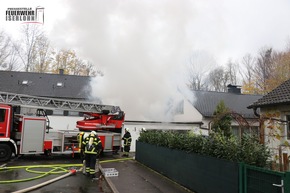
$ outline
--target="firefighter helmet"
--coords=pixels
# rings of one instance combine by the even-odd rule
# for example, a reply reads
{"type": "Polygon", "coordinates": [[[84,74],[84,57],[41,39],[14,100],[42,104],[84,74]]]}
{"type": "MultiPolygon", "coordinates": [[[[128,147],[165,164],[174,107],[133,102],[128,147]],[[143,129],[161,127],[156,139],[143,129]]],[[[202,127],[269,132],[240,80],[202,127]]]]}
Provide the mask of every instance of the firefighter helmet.
{"type": "Polygon", "coordinates": [[[91,131],[91,135],[97,136],[97,132],[95,131],[91,131]]]}

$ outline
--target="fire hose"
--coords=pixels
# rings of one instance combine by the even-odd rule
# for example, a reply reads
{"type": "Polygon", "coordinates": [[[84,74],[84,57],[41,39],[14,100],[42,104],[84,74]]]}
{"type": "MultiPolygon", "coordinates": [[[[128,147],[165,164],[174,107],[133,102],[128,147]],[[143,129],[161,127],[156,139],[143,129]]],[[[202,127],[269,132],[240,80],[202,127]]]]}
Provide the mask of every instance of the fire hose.
{"type": "Polygon", "coordinates": [[[34,186],[27,188],[17,191],[13,192],[14,193],[23,193],[31,191],[44,186],[59,180],[74,174],[76,173],[76,170],[70,170],[70,172],[63,175],[50,180],[34,186]]]}
{"type": "MultiPolygon", "coordinates": [[[[16,183],[20,182],[24,182],[38,179],[53,174],[58,174],[65,173],[64,175],[60,176],[40,184],[27,188],[14,192],[15,193],[22,193],[31,191],[49,184],[61,179],[65,178],[74,174],[76,174],[77,171],[81,171],[82,169],[83,164],[54,164],[50,165],[43,165],[23,166],[15,166],[7,167],[4,165],[0,166],[0,172],[9,170],[18,169],[25,169],[27,172],[39,174],[41,175],[29,178],[21,179],[0,181],[0,184],[16,183]],[[46,172],[42,171],[40,171],[34,170],[37,168],[52,168],[51,170],[46,172]],[[80,167],[80,169],[79,170],[73,169],[67,169],[70,168],[74,168],[76,167],[80,167]]],[[[127,160],[131,160],[133,158],[125,158],[121,159],[105,160],[99,162],[102,163],[115,162],[127,160]]]]}

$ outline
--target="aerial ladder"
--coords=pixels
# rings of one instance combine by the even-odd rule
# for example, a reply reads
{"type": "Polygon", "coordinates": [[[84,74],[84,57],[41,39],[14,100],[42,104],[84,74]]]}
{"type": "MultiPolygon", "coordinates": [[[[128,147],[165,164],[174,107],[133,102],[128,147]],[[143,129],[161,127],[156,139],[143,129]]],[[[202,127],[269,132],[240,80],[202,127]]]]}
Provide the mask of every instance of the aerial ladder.
{"type": "Polygon", "coordinates": [[[77,139],[80,131],[85,132],[96,131],[102,143],[104,152],[117,152],[121,146],[121,135],[125,114],[118,106],[98,104],[92,102],[71,100],[27,95],[4,92],[0,92],[0,161],[10,160],[13,153],[15,156],[29,154],[74,154],[79,152],[79,145],[77,139]],[[78,129],[73,131],[61,130],[56,131],[50,128],[48,116],[46,114],[46,110],[57,110],[81,112],[84,116],[84,120],[77,121],[76,126],[78,129]],[[35,114],[29,115],[20,114],[20,108],[35,109],[35,114]]]}

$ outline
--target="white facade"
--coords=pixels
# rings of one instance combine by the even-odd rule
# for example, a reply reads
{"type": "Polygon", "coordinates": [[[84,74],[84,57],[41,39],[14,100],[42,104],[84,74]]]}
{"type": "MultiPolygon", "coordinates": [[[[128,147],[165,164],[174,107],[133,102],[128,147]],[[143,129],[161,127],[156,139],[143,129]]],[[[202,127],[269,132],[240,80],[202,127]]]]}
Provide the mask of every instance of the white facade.
{"type": "Polygon", "coordinates": [[[261,108],[261,113],[262,117],[267,117],[272,119],[265,119],[262,126],[262,129],[264,129],[264,142],[270,149],[274,160],[277,159],[279,155],[279,148],[281,145],[281,148],[282,152],[287,153],[290,155],[290,137],[288,131],[289,133],[289,123],[283,122],[284,121],[290,121],[286,119],[288,118],[286,117],[290,115],[290,106],[283,105],[281,106],[276,105],[276,106],[269,108],[261,108]]]}
{"type": "Polygon", "coordinates": [[[70,130],[68,131],[79,130],[76,127],[76,122],[84,119],[82,118],[84,117],[74,116],[48,116],[48,117],[50,121],[50,127],[54,130],[70,130]]]}
{"type": "Polygon", "coordinates": [[[183,113],[184,114],[178,114],[174,116],[174,122],[198,122],[202,121],[203,117],[201,113],[195,108],[193,106],[188,100],[184,100],[183,113]]]}

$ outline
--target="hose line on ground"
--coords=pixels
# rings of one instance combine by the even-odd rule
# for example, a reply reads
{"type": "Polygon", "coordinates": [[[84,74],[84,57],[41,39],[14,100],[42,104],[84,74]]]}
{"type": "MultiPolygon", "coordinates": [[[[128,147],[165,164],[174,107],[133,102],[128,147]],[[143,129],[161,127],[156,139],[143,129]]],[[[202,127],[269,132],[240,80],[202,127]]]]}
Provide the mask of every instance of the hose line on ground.
{"type": "MultiPolygon", "coordinates": [[[[56,174],[69,173],[73,167],[74,170],[77,167],[81,167],[84,165],[82,164],[53,164],[49,165],[38,165],[22,166],[0,167],[0,173],[2,172],[6,172],[12,170],[21,169],[25,169],[28,173],[40,174],[37,176],[23,179],[9,180],[0,181],[0,184],[16,183],[29,181],[39,179],[52,174],[56,174]],[[44,169],[51,169],[48,171],[43,171],[35,170],[40,168],[44,169]]],[[[124,161],[134,159],[132,158],[124,158],[120,159],[106,160],[100,161],[100,163],[104,163],[115,162],[124,161]]]]}

